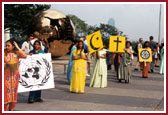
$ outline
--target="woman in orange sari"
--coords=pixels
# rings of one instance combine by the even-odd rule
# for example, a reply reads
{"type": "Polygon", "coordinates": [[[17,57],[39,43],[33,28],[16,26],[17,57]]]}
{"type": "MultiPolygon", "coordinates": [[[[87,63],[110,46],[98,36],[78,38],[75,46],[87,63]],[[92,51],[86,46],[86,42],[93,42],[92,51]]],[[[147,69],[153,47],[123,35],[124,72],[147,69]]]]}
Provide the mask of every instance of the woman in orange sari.
{"type": "Polygon", "coordinates": [[[16,42],[11,41],[13,40],[9,40],[7,41],[6,42],[6,49],[4,51],[4,110],[6,111],[10,110],[8,111],[13,111],[15,107],[15,103],[17,102],[17,91],[19,80],[19,67],[18,67],[19,58],[24,57],[26,57],[26,53],[23,52],[19,47],[16,42]],[[15,49],[16,47],[17,51],[13,49],[15,49]]]}
{"type": "MultiPolygon", "coordinates": [[[[148,78],[149,66],[150,68],[150,62],[141,62],[142,72],[142,77],[144,78],[148,78]]],[[[144,43],[144,47],[142,48],[149,49],[150,49],[149,44],[149,42],[147,41],[144,43]]]]}

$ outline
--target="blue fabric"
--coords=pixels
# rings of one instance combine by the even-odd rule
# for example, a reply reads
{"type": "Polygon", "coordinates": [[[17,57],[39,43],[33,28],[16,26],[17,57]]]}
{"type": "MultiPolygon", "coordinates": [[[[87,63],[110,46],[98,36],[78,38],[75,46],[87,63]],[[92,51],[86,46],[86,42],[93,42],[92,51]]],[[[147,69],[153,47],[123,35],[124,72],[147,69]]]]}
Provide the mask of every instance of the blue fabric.
{"type": "Polygon", "coordinates": [[[150,41],[149,43],[149,47],[150,47],[153,52],[155,48],[156,50],[157,48],[157,46],[155,42],[154,41],[150,41]]]}
{"type": "Polygon", "coordinates": [[[48,53],[48,49],[47,46],[43,46],[45,47],[44,50],[45,53],[48,53]]]}
{"type": "Polygon", "coordinates": [[[67,79],[69,83],[71,82],[72,74],[72,69],[74,62],[72,58],[73,54],[72,53],[76,48],[74,45],[71,50],[69,61],[66,75],[67,75],[67,79]]]}
{"type": "Polygon", "coordinates": [[[31,53],[36,54],[43,53],[41,54],[45,53],[45,52],[41,50],[40,49],[38,53],[35,52],[35,50],[32,50],[28,53],[30,54],[31,53]]]}
{"type": "Polygon", "coordinates": [[[30,91],[29,95],[29,99],[34,100],[40,99],[41,97],[41,90],[36,90],[38,91],[30,91]]]}
{"type": "Polygon", "coordinates": [[[87,53],[89,53],[89,49],[87,44],[83,43],[84,52],[87,53]]]}

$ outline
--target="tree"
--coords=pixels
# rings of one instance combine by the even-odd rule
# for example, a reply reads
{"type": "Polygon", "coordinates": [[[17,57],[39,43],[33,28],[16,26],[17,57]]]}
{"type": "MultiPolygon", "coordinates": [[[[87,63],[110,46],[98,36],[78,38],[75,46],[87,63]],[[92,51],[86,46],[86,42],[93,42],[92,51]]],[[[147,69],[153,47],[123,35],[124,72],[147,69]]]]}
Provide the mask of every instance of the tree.
{"type": "MultiPolygon", "coordinates": [[[[132,41],[131,45],[133,50],[135,50],[136,46],[136,44],[137,46],[139,42],[137,41],[132,41]]],[[[133,52],[134,56],[138,56],[138,55],[135,51],[134,54],[133,52]]]]}
{"type": "Polygon", "coordinates": [[[86,22],[82,20],[78,17],[74,15],[68,14],[70,15],[67,15],[72,21],[75,27],[76,35],[77,38],[86,36],[88,32],[87,33],[88,29],[88,24],[84,23],[86,22]]]}
{"type": "Polygon", "coordinates": [[[103,41],[106,45],[107,47],[109,43],[109,39],[111,35],[114,35],[115,36],[119,34],[118,29],[115,27],[108,24],[102,24],[102,23],[98,26],[94,25],[96,26],[89,26],[88,29],[88,34],[90,34],[96,31],[100,30],[101,32],[101,34],[103,41]]]}
{"type": "Polygon", "coordinates": [[[98,26],[96,25],[92,26],[85,23],[85,21],[81,20],[81,19],[74,15],[70,15],[69,13],[68,17],[69,16],[73,23],[74,24],[78,39],[80,37],[84,37],[95,32],[99,30],[101,31],[101,36],[102,34],[103,43],[104,41],[107,47],[109,43],[109,37],[112,35],[117,36],[115,35],[119,35],[119,33],[118,29],[114,26],[112,26],[108,24],[102,24],[102,23],[98,26]]]}
{"type": "Polygon", "coordinates": [[[12,35],[11,37],[15,39],[17,41],[21,41],[25,40],[25,36],[29,35],[28,34],[29,24],[30,26],[31,21],[35,14],[41,11],[49,9],[51,7],[50,5],[36,4],[5,4],[4,7],[4,27],[5,29],[8,28],[10,29],[12,35]]]}

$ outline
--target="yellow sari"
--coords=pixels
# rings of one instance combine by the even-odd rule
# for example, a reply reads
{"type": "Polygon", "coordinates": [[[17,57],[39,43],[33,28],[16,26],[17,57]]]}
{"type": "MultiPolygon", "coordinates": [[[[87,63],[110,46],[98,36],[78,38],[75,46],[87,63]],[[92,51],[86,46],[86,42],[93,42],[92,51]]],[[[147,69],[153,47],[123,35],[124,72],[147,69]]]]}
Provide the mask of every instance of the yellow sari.
{"type": "MultiPolygon", "coordinates": [[[[86,61],[83,59],[77,59],[79,60],[74,60],[74,64],[72,68],[72,77],[70,87],[70,92],[80,93],[84,93],[85,82],[86,66],[86,61]]],[[[77,57],[81,57],[80,56],[80,50],[75,49],[72,53],[73,53],[73,56],[77,57]]],[[[81,52],[82,53],[81,55],[84,56],[85,56],[84,51],[81,52]]]]}

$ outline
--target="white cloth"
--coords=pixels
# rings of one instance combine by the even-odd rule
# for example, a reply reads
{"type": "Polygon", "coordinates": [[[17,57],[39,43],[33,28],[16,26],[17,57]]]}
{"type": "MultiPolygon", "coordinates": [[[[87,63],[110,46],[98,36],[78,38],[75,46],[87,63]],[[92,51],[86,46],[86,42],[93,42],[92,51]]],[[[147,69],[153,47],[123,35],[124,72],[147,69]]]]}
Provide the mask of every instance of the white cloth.
{"type": "Polygon", "coordinates": [[[84,42],[88,47],[87,41],[86,39],[84,42]]]}
{"type": "Polygon", "coordinates": [[[142,48],[142,43],[139,43],[138,45],[138,49],[141,48],[142,48]]]}
{"type": "Polygon", "coordinates": [[[25,42],[23,42],[21,49],[27,54],[29,54],[30,49],[29,48],[29,44],[26,40],[25,42]]]}
{"type": "MultiPolygon", "coordinates": [[[[134,53],[133,49],[132,51],[132,46],[130,46],[131,52],[134,53]]],[[[132,54],[131,57],[132,61],[134,58],[134,56],[132,54]]]]}
{"type": "Polygon", "coordinates": [[[25,92],[38,90],[54,88],[55,86],[54,82],[53,69],[51,61],[51,54],[49,53],[45,53],[47,54],[35,54],[31,56],[28,55],[27,57],[23,59],[19,59],[20,63],[19,64],[19,69],[20,77],[19,81],[18,92],[25,92]]]}

